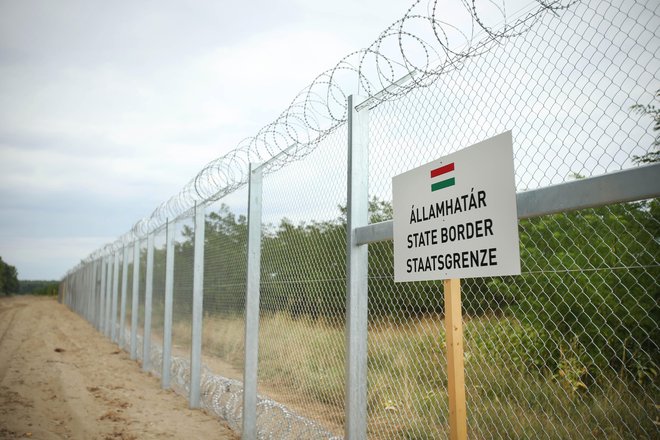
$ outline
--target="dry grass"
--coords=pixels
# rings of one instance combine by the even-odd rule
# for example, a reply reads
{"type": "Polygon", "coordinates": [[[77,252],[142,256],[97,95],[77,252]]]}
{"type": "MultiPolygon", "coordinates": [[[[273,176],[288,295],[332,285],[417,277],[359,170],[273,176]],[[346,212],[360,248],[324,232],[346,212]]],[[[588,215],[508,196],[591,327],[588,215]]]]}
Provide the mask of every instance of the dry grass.
{"type": "MultiPolygon", "coordinates": [[[[585,437],[610,438],[640,438],[657,431],[653,421],[657,412],[653,402],[638,398],[632,388],[618,380],[592,387],[587,393],[572,393],[561,381],[526,364],[519,345],[529,344],[519,323],[511,318],[482,318],[465,322],[466,356],[466,384],[468,404],[468,422],[471,438],[497,439],[537,438],[564,439],[585,437]]],[[[371,326],[369,337],[368,397],[369,433],[371,437],[426,439],[447,437],[448,420],[444,335],[442,321],[428,318],[400,325],[389,323],[371,326]]],[[[273,389],[272,398],[301,410],[303,414],[336,427],[343,425],[344,387],[344,330],[324,320],[296,319],[284,314],[263,316],[260,322],[259,375],[260,392],[273,389]]],[[[218,357],[238,369],[242,369],[244,320],[240,317],[206,315],[203,329],[203,348],[205,355],[218,357]]],[[[189,334],[189,323],[175,323],[175,334],[189,334]]]]}

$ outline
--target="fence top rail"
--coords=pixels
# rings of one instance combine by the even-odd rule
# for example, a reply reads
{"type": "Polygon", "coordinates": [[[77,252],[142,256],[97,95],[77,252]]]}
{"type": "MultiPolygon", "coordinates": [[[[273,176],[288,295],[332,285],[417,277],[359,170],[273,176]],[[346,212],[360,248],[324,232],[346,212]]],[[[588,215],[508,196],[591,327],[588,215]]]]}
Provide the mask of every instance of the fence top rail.
{"type": "MultiPolygon", "coordinates": [[[[542,188],[518,193],[517,198],[517,212],[519,220],[564,212],[597,207],[619,203],[643,200],[660,196],[660,163],[656,163],[563,183],[542,188]]],[[[360,227],[355,230],[357,243],[361,245],[393,239],[393,221],[389,220],[360,227]]]]}

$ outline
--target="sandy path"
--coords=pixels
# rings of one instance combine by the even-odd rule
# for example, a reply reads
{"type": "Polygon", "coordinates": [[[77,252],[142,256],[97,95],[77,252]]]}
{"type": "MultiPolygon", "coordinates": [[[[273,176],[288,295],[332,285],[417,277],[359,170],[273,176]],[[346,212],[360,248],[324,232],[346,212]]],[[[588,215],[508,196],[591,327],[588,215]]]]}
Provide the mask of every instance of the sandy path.
{"type": "Polygon", "coordinates": [[[0,439],[26,438],[41,439],[197,439],[205,438],[232,439],[239,438],[215,418],[198,410],[189,410],[183,397],[161,389],[158,379],[141,371],[140,366],[101,335],[86,321],[52,299],[29,297],[0,298],[0,439]]]}

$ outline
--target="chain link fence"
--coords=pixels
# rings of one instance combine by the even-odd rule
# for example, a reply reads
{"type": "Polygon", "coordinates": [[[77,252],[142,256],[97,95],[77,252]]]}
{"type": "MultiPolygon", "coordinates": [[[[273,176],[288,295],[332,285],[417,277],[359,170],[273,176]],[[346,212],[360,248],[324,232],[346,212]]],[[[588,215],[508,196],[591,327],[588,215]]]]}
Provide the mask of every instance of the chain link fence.
{"type": "MultiPolygon", "coordinates": [[[[651,438],[657,435],[657,396],[659,258],[657,199],[520,221],[522,276],[463,281],[466,380],[469,432],[473,438],[651,438]]],[[[547,15],[530,31],[503,44],[441,76],[434,84],[372,109],[370,117],[370,193],[373,203],[372,220],[390,219],[391,176],[512,128],[513,132],[517,192],[525,191],[635,166],[633,157],[647,154],[655,142],[649,120],[631,111],[633,104],[653,101],[660,64],[653,52],[660,46],[657,34],[658,3],[579,2],[558,16],[547,15]]],[[[441,283],[393,283],[392,242],[372,244],[369,249],[369,402],[369,434],[376,438],[443,438],[448,436],[442,290],[441,283]]]]}
{"type": "MultiPolygon", "coordinates": [[[[660,4],[656,1],[586,1],[542,3],[518,21],[505,22],[501,32],[479,20],[479,1],[463,4],[487,36],[441,57],[422,42],[415,50],[408,45],[414,36],[403,27],[413,20],[437,20],[436,2],[422,15],[414,4],[400,25],[390,27],[360,59],[373,55],[384,92],[363,86],[364,69],[357,75],[369,98],[369,222],[376,223],[392,220],[391,177],[510,129],[513,133],[517,193],[635,168],[657,158],[658,130],[660,4]],[[408,60],[397,64],[379,54],[393,35],[408,37],[407,51],[430,58],[424,69],[408,60]],[[408,68],[403,81],[382,81],[393,65],[408,68]]],[[[519,220],[521,276],[471,279],[462,282],[469,438],[490,439],[659,438],[660,204],[656,197],[519,220]]],[[[263,187],[257,381],[257,438],[341,438],[346,428],[346,346],[347,158],[345,117],[335,116],[347,96],[332,78],[325,101],[331,123],[322,131],[322,120],[291,118],[291,107],[285,114],[287,130],[315,128],[318,136],[278,152],[268,150],[263,187]]],[[[443,288],[440,282],[393,283],[393,242],[387,241],[368,245],[368,291],[367,436],[376,439],[428,439],[449,437],[443,288]]],[[[153,283],[149,370],[163,376],[164,358],[171,358],[172,387],[187,395],[190,390],[193,315],[194,213],[179,194],[137,226],[158,225],[140,238],[139,289],[119,288],[126,266],[128,281],[133,275],[133,245],[125,267],[123,248],[105,248],[92,275],[96,301],[87,301],[90,263],[76,268],[63,280],[63,299],[102,329],[123,329],[120,303],[138,294],[138,310],[126,309],[127,334],[137,331],[142,345],[148,266],[146,236],[153,235],[153,283]],[[167,234],[173,234],[171,354],[167,355],[167,234]],[[132,313],[140,313],[138,329],[129,328],[132,313]],[[178,209],[182,212],[159,224],[159,218],[178,209]]],[[[206,214],[204,250],[201,405],[242,431],[246,338],[246,294],[248,274],[248,188],[243,173],[232,174],[215,162],[199,174],[221,169],[223,189],[202,204],[206,214]]],[[[277,120],[254,139],[282,138],[277,120]]],[[[333,73],[352,69],[340,63],[333,73]]]]}

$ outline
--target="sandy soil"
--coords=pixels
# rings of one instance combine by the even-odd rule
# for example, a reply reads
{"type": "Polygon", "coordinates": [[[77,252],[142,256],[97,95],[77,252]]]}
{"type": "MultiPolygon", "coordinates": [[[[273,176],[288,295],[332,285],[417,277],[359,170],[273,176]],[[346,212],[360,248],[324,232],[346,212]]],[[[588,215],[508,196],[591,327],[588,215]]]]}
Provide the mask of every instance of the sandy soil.
{"type": "Polygon", "coordinates": [[[85,320],[50,298],[16,297],[0,299],[0,439],[28,438],[39,439],[199,439],[203,438],[234,439],[239,438],[217,419],[199,410],[188,410],[185,398],[170,391],[161,390],[158,379],[141,371],[140,366],[100,334],[85,320]]]}

